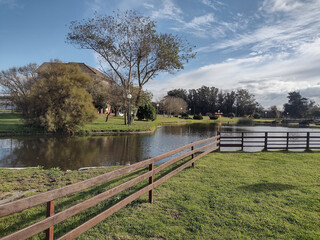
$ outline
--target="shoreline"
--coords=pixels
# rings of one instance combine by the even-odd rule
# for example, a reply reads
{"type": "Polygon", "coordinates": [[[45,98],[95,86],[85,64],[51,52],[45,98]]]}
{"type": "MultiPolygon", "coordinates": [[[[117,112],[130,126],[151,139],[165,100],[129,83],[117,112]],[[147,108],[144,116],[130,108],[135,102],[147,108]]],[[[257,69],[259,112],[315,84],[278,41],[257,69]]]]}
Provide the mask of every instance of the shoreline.
{"type": "MultiPolygon", "coordinates": [[[[41,132],[31,132],[33,131],[27,132],[0,132],[0,137],[26,136],[109,136],[122,135],[143,134],[147,134],[154,133],[157,128],[161,128],[163,126],[178,125],[199,124],[205,124],[212,123],[224,125],[228,126],[237,125],[238,121],[234,121],[231,119],[230,121],[226,121],[204,120],[198,120],[175,122],[161,122],[157,125],[153,126],[148,130],[122,130],[124,129],[118,130],[101,130],[103,131],[93,130],[90,131],[86,130],[80,130],[72,134],[63,133],[41,132]]],[[[257,125],[258,126],[279,126],[295,128],[300,126],[296,124],[285,124],[287,125],[280,124],[273,124],[272,121],[265,121],[253,120],[253,126],[257,125]]],[[[313,126],[303,127],[307,129],[310,128],[320,128],[320,126],[316,125],[311,125],[313,126]]]]}

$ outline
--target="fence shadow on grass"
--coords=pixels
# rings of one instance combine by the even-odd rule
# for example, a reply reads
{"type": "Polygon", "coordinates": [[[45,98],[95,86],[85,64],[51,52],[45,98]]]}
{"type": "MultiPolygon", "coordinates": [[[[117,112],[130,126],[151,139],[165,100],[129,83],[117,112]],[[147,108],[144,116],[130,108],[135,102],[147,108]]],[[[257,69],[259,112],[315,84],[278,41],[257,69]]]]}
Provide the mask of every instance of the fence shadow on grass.
{"type": "Polygon", "coordinates": [[[274,183],[259,183],[255,184],[251,184],[239,187],[239,189],[241,189],[252,192],[268,192],[279,191],[283,191],[295,189],[297,188],[296,186],[288,184],[274,183]]]}

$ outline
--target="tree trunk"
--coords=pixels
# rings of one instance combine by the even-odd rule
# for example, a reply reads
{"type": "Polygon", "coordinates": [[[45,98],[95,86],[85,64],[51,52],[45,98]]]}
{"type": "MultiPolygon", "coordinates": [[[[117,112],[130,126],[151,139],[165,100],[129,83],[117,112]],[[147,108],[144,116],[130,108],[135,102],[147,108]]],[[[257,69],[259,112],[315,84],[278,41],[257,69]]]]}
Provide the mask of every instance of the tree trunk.
{"type": "Polygon", "coordinates": [[[135,106],[139,106],[139,104],[141,97],[142,87],[139,87],[136,100],[135,102],[135,106]]]}

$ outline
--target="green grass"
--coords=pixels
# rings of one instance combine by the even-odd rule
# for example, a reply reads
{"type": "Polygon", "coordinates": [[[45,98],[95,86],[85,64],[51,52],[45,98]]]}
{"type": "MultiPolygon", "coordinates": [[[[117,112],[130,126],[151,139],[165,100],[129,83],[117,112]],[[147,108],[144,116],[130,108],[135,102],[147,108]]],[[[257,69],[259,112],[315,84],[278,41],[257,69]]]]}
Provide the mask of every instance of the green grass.
{"type": "MultiPolygon", "coordinates": [[[[196,162],[195,168],[187,168],[167,181],[156,189],[154,193],[155,204],[147,204],[147,194],[105,220],[82,235],[78,239],[320,239],[320,153],[261,152],[263,153],[222,152],[210,154],[196,162]]],[[[121,199],[134,190],[132,189],[111,199],[55,227],[56,237],[87,220],[121,199]]],[[[1,236],[16,229],[12,226],[22,225],[39,220],[45,211],[44,207],[39,207],[34,210],[28,210],[10,217],[0,220],[0,232],[1,236]]],[[[93,195],[135,176],[136,172],[130,176],[116,180],[76,195],[57,201],[57,211],[64,209],[78,201],[86,199],[93,195]]],[[[24,179],[23,175],[34,171],[34,176],[43,178],[51,171],[58,171],[33,169],[20,174],[20,179],[24,179]],[[45,175],[35,175],[37,171],[45,175]]],[[[83,179],[90,176],[90,171],[108,171],[103,169],[93,170],[78,172],[65,173],[64,176],[71,174],[87,175],[83,179]]],[[[13,170],[8,170],[8,174],[4,176],[0,171],[4,183],[13,170]]]]}
{"type": "MultiPolygon", "coordinates": [[[[174,117],[169,118],[165,116],[159,115],[155,121],[140,121],[136,120],[131,126],[124,125],[124,121],[123,117],[118,117],[110,116],[108,122],[105,122],[105,115],[98,115],[96,119],[91,123],[84,126],[78,126],[75,131],[80,134],[97,133],[107,133],[136,132],[153,131],[159,126],[169,124],[176,124],[203,123],[213,122],[231,125],[237,124],[240,118],[232,118],[223,117],[216,120],[210,120],[208,116],[204,116],[203,120],[183,119],[178,118],[174,117]]],[[[0,116],[0,133],[4,134],[35,133],[45,133],[43,129],[32,128],[24,125],[20,114],[14,113],[2,113],[0,116]]],[[[275,119],[253,119],[254,122],[258,124],[269,124],[275,119]]],[[[320,127],[320,125],[312,125],[312,127],[320,127]]]]}
{"type": "Polygon", "coordinates": [[[23,121],[20,114],[16,113],[0,113],[0,133],[10,133],[14,134],[23,133],[42,133],[44,132],[43,129],[39,129],[26,126],[23,121]]]}

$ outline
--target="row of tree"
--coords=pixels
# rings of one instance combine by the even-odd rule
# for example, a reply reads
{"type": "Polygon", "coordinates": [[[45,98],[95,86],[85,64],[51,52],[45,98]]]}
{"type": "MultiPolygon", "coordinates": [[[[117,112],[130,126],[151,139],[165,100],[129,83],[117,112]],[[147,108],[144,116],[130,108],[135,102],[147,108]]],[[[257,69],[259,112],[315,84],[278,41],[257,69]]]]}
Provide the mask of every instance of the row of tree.
{"type": "Polygon", "coordinates": [[[232,113],[238,116],[242,116],[251,115],[256,112],[260,112],[262,108],[259,103],[255,100],[254,95],[245,89],[241,89],[233,91],[222,91],[217,88],[213,87],[202,86],[201,88],[188,90],[182,89],[175,89],[167,92],[167,95],[161,103],[160,105],[162,110],[173,113],[178,113],[182,111],[191,114],[200,114],[214,113],[220,111],[226,115],[232,113]],[[184,104],[180,101],[182,100],[186,103],[184,104]]]}

